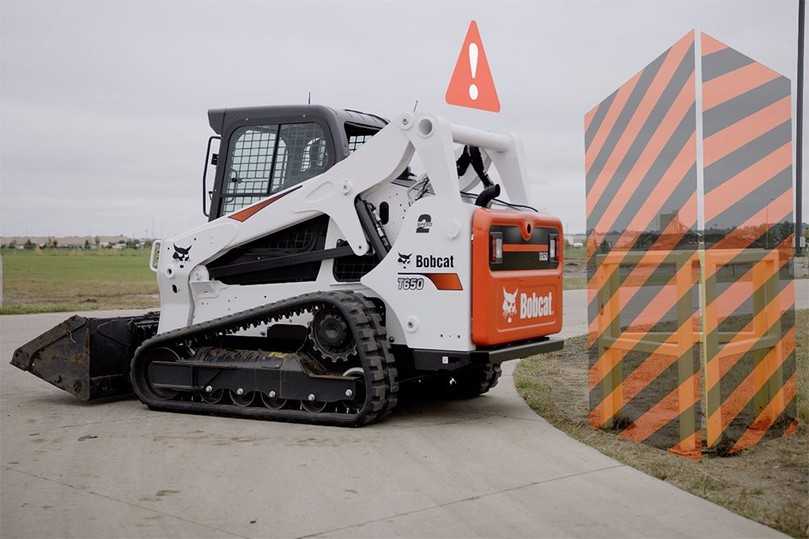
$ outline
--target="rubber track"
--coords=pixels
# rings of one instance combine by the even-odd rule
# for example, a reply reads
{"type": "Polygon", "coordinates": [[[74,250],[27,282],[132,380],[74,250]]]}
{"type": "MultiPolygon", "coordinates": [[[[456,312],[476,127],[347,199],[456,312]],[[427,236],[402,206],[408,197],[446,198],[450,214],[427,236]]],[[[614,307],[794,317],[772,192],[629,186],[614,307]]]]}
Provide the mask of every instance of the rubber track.
{"type": "Polygon", "coordinates": [[[501,364],[489,364],[483,368],[480,374],[480,390],[479,395],[487,392],[498,384],[502,371],[501,364]]]}
{"type": "Polygon", "coordinates": [[[459,386],[457,389],[457,396],[461,398],[475,398],[487,392],[498,384],[502,371],[500,364],[486,364],[468,368],[466,371],[458,375],[457,382],[459,386]]]}
{"type": "Polygon", "coordinates": [[[131,364],[132,386],[139,399],[152,409],[168,411],[211,414],[340,426],[360,426],[380,420],[390,413],[396,405],[399,387],[395,361],[389,347],[386,332],[376,307],[371,301],[356,293],[339,291],[309,293],[158,335],[142,343],[136,351],[131,364]],[[273,323],[287,316],[302,314],[319,305],[331,305],[346,319],[354,337],[360,361],[365,372],[366,398],[364,405],[357,414],[330,412],[313,413],[301,410],[278,410],[262,407],[241,407],[231,404],[213,404],[160,398],[153,392],[146,378],[149,362],[145,352],[151,348],[168,347],[177,350],[186,347],[194,348],[208,344],[220,337],[242,330],[273,323]]]}

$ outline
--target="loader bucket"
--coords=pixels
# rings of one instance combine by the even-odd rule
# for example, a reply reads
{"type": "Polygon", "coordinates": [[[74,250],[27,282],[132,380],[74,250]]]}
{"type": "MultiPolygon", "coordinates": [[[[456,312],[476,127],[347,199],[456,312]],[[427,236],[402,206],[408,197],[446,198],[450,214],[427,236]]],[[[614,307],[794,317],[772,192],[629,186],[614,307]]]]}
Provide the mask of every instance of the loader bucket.
{"type": "Polygon", "coordinates": [[[140,343],[154,334],[157,327],[158,316],[155,312],[143,316],[106,318],[86,318],[78,315],[73,316],[17,349],[13,356],[11,364],[40,378],[72,394],[81,400],[86,401],[107,397],[124,395],[132,393],[129,378],[130,362],[135,350],[140,343]]]}

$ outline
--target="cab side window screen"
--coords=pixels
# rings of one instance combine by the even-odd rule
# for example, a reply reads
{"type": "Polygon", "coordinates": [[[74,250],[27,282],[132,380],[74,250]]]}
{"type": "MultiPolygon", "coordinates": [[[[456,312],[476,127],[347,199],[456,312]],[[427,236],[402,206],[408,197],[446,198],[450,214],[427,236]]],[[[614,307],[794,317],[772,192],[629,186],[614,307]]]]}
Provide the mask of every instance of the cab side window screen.
{"type": "Polygon", "coordinates": [[[352,153],[372,138],[378,131],[378,129],[369,128],[369,127],[346,123],[345,127],[348,146],[348,152],[352,153]]]}
{"type": "Polygon", "coordinates": [[[304,124],[287,124],[280,127],[280,135],[278,161],[283,160],[283,167],[276,167],[273,177],[271,193],[299,183],[324,172],[327,167],[327,149],[326,140],[322,129],[319,125],[312,123],[304,124]],[[279,149],[282,143],[284,150],[279,149]]]}
{"type": "Polygon", "coordinates": [[[328,148],[323,128],[315,123],[298,123],[240,127],[232,133],[223,188],[223,214],[231,213],[284,189],[320,174],[328,168],[328,148]]]}

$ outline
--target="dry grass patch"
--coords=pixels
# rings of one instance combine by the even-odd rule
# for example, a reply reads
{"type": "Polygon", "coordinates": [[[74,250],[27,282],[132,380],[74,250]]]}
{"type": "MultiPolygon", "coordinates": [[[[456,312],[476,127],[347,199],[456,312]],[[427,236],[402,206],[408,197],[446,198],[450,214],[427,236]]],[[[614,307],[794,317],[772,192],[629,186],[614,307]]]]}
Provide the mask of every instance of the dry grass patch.
{"type": "Polygon", "coordinates": [[[585,421],[588,412],[587,379],[588,358],[585,337],[569,339],[563,351],[522,360],[515,373],[515,384],[521,395],[534,410],[563,431],[613,458],[752,519],[796,537],[809,537],[809,347],[809,310],[797,311],[798,416],[801,423],[796,434],[788,437],[766,441],[734,457],[704,457],[701,462],[695,462],[646,445],[625,441],[613,433],[594,429],[585,421]]]}

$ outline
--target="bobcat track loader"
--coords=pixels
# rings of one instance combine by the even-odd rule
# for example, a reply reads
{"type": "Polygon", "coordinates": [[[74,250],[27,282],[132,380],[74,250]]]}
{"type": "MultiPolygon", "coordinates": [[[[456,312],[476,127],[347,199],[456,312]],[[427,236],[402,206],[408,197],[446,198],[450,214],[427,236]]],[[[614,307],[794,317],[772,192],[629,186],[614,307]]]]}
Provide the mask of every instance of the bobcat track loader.
{"type": "Polygon", "coordinates": [[[11,363],[85,400],[133,393],[154,410],[216,414],[338,425],[363,425],[383,418],[396,406],[400,383],[427,380],[446,393],[473,398],[497,384],[501,362],[562,348],[562,341],[548,337],[562,330],[563,231],[558,219],[542,215],[528,206],[522,149],[511,135],[495,134],[453,124],[431,114],[403,114],[390,123],[375,115],[316,106],[286,106],[210,110],[209,122],[216,135],[209,139],[203,176],[203,211],[210,220],[198,228],[153,243],[150,265],[160,285],[160,312],[139,316],[104,319],[75,316],[17,349],[11,363]],[[216,169],[212,191],[206,189],[208,171],[216,169]],[[497,170],[498,184],[488,176],[492,165],[497,170]]]}

